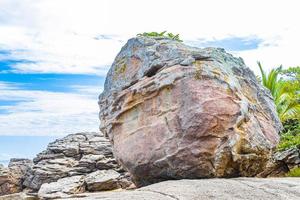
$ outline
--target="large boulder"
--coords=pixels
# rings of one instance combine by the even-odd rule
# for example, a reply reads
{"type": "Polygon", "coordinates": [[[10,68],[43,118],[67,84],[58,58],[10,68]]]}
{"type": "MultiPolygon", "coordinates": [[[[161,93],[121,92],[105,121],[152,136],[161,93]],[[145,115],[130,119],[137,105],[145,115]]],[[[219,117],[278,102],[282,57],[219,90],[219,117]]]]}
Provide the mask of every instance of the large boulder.
{"type": "Polygon", "coordinates": [[[0,165],[0,196],[15,193],[22,191],[23,187],[23,185],[22,184],[25,178],[25,175],[32,165],[33,164],[31,160],[27,159],[20,159],[14,158],[12,159],[11,159],[7,168],[2,166],[2,168],[0,165]]]}
{"type": "MultiPolygon", "coordinates": [[[[37,155],[34,159],[34,165],[27,173],[23,185],[37,192],[44,183],[44,190],[51,191],[53,187],[59,185],[54,183],[50,185],[46,183],[52,183],[64,178],[76,176],[87,175],[96,171],[107,170],[109,169],[119,174],[120,176],[116,182],[120,181],[120,185],[126,187],[132,184],[125,172],[117,163],[112,153],[112,147],[108,140],[100,133],[93,133],[85,132],[83,133],[71,134],[63,138],[57,140],[49,144],[46,150],[37,155]],[[127,185],[123,184],[126,179],[127,185]]],[[[62,194],[59,191],[53,196],[62,194]]],[[[65,179],[70,182],[75,179],[65,179]]],[[[62,184],[64,182],[58,182],[62,184]]]]}
{"type": "Polygon", "coordinates": [[[219,177],[254,176],[264,169],[272,151],[279,141],[278,132],[283,128],[277,116],[272,97],[269,92],[258,83],[254,74],[244,63],[241,58],[236,58],[219,48],[206,48],[202,49],[191,47],[171,39],[161,38],[138,37],[129,40],[117,56],[107,75],[103,92],[99,97],[101,130],[110,140],[113,145],[114,154],[117,159],[131,174],[136,184],[140,186],[168,179],[219,177]]]}

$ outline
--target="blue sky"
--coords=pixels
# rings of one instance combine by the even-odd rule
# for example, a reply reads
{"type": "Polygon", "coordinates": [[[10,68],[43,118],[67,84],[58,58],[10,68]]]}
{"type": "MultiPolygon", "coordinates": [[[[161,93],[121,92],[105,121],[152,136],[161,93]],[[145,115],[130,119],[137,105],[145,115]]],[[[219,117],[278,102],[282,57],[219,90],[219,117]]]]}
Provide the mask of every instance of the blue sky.
{"type": "Polygon", "coordinates": [[[32,159],[37,153],[42,151],[46,149],[48,143],[53,141],[57,138],[54,136],[0,136],[0,164],[2,164],[7,165],[10,159],[13,158],[27,158],[32,159]]]}
{"type": "Polygon", "coordinates": [[[31,157],[54,138],[81,131],[98,131],[99,124],[97,98],[103,87],[105,76],[115,56],[128,39],[141,32],[150,31],[162,31],[167,30],[174,33],[179,33],[186,44],[199,47],[222,47],[236,56],[241,56],[254,72],[259,72],[255,62],[260,60],[267,69],[282,64],[286,66],[299,66],[300,60],[298,53],[300,29],[298,19],[298,1],[292,0],[287,3],[283,1],[243,1],[233,0],[221,1],[213,0],[209,1],[189,0],[175,2],[154,0],[147,4],[147,10],[144,4],[136,0],[129,1],[113,0],[80,0],[76,1],[68,0],[55,1],[51,0],[0,0],[0,160],[7,160],[8,156],[31,157]],[[28,151],[18,156],[14,151],[21,152],[27,141],[33,147],[28,151]],[[35,137],[37,142],[30,143],[35,137]]]}

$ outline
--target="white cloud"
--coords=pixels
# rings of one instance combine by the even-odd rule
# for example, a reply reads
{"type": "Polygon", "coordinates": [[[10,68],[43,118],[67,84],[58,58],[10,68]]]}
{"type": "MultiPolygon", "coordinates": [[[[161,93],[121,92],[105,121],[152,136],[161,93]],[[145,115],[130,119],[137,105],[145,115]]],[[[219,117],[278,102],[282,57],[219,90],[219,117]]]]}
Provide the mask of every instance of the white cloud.
{"type": "MultiPolygon", "coordinates": [[[[289,66],[299,65],[300,59],[298,54],[300,29],[298,0],[285,1],[281,0],[264,1],[258,0],[245,1],[237,0],[228,0],[224,1],[216,0],[199,0],[171,1],[153,0],[149,1],[133,0],[125,1],[119,0],[0,0],[0,50],[9,50],[9,55],[0,55],[0,60],[9,59],[34,61],[29,63],[17,63],[14,67],[15,71],[23,73],[35,72],[40,73],[68,73],[104,75],[118,52],[127,39],[134,36],[139,32],[167,30],[176,33],[180,33],[184,40],[194,40],[198,39],[211,40],[223,39],[229,37],[254,37],[264,40],[257,49],[245,51],[234,52],[235,55],[243,57],[248,65],[257,73],[256,60],[260,61],[268,68],[280,65],[289,66]]],[[[0,82],[0,100],[11,101],[19,101],[16,105],[0,106],[0,109],[5,110],[7,114],[0,114],[0,135],[63,135],[79,131],[98,130],[98,109],[96,97],[101,92],[97,89],[84,86],[73,86],[76,92],[70,93],[24,90],[17,84],[0,82]]]]}
{"type": "MultiPolygon", "coordinates": [[[[49,92],[45,91],[23,90],[14,85],[0,81],[0,100],[20,101],[13,105],[0,106],[0,125],[1,135],[37,135],[41,136],[46,135],[64,135],[77,132],[86,131],[98,131],[99,120],[98,119],[98,112],[97,97],[94,92],[93,95],[90,93],[83,95],[79,92],[73,93],[49,92]],[[1,115],[1,110],[7,111],[1,115]]],[[[90,88],[91,92],[97,89],[90,88]]],[[[98,88],[98,93],[101,92],[98,88]]]]}
{"type": "Polygon", "coordinates": [[[183,39],[190,40],[199,38],[206,39],[221,39],[231,36],[237,36],[241,37],[254,36],[263,39],[265,44],[269,44],[269,46],[262,45],[256,50],[241,52],[235,53],[244,57],[247,64],[255,69],[257,60],[261,61],[268,67],[281,64],[286,65],[296,65],[300,63],[300,58],[296,55],[297,49],[300,45],[299,37],[300,33],[298,18],[298,0],[281,1],[277,0],[267,1],[253,0],[249,1],[231,0],[223,1],[213,0],[209,1],[205,0],[166,1],[156,0],[149,2],[137,0],[124,1],[118,0],[39,0],[0,0],[0,39],[1,48],[11,50],[13,58],[29,59],[37,62],[29,64],[16,64],[16,70],[25,73],[29,72],[82,73],[97,74],[104,75],[108,67],[117,53],[128,38],[140,32],[166,30],[181,34],[183,39]],[[114,35],[109,39],[105,38],[94,39],[100,35],[114,35]]]}

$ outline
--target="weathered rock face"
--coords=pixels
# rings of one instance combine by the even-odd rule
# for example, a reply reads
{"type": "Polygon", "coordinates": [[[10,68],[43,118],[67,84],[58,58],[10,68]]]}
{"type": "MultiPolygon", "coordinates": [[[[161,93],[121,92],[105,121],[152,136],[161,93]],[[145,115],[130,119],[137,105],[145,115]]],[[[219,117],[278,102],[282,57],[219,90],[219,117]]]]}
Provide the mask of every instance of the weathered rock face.
{"type": "Polygon", "coordinates": [[[46,183],[42,185],[38,193],[38,197],[41,199],[48,199],[63,198],[69,195],[74,194],[83,193],[85,190],[85,188],[83,176],[71,176],[73,177],[68,177],[60,179],[56,182],[46,183]]]}
{"type": "Polygon", "coordinates": [[[281,152],[276,152],[273,156],[273,158],[269,161],[267,166],[264,170],[264,171],[257,176],[261,177],[280,177],[285,176],[286,173],[295,168],[296,168],[300,167],[300,149],[296,148],[292,148],[281,152]]]}
{"type": "MultiPolygon", "coordinates": [[[[26,174],[26,178],[23,184],[27,187],[37,191],[44,183],[48,183],[55,182],[62,178],[75,176],[86,175],[99,170],[105,170],[109,169],[118,173],[120,173],[117,181],[121,180],[122,184],[126,180],[128,181],[128,185],[124,186],[124,188],[132,184],[122,168],[117,163],[113,156],[110,143],[101,133],[78,133],[69,135],[52,143],[49,144],[46,150],[39,154],[37,156],[34,160],[34,165],[30,171],[26,174]]],[[[48,191],[52,191],[54,187],[64,182],[60,182],[57,184],[53,183],[53,185],[46,184],[43,188],[43,195],[48,191]]],[[[60,195],[62,191],[58,191],[55,195],[60,195]]],[[[74,179],[67,179],[68,182],[74,179]]]]}
{"type": "Polygon", "coordinates": [[[222,49],[214,48],[201,49],[190,47],[178,42],[169,39],[140,37],[130,39],[117,56],[107,76],[103,93],[99,97],[101,131],[109,138],[113,145],[114,153],[117,159],[131,174],[135,182],[140,186],[168,179],[215,177],[253,176],[262,171],[266,164],[272,150],[277,144],[279,140],[278,132],[281,128],[281,124],[277,116],[271,95],[257,81],[252,71],[246,67],[242,59],[233,57],[222,49]]]}
{"type": "Polygon", "coordinates": [[[22,183],[23,183],[25,176],[26,172],[29,170],[32,165],[33,164],[31,160],[25,159],[11,159],[8,168],[2,167],[0,167],[0,195],[3,195],[15,193],[22,191],[23,187],[22,183]]]}

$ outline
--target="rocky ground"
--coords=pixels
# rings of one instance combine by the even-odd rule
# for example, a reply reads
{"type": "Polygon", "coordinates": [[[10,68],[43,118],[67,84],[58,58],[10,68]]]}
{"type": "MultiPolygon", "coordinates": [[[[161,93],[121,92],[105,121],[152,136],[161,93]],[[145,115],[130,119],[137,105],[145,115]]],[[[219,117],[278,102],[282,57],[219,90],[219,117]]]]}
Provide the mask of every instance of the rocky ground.
{"type": "MultiPolygon", "coordinates": [[[[238,199],[299,199],[300,179],[295,178],[261,179],[256,178],[216,179],[188,180],[167,181],[130,191],[127,191],[135,187],[130,180],[129,176],[116,162],[112,154],[111,146],[107,139],[100,133],[79,133],[69,135],[63,138],[50,143],[46,150],[37,155],[33,162],[27,159],[12,159],[8,168],[0,167],[0,191],[2,195],[0,200],[10,200],[59,199],[63,198],[70,199],[128,199],[132,200],[137,199],[238,199]]],[[[299,149],[290,149],[285,151],[276,153],[270,161],[269,165],[260,176],[263,177],[282,176],[291,169],[300,166],[300,153],[299,149]]]]}
{"type": "MultiPolygon", "coordinates": [[[[96,193],[86,193],[75,195],[66,196],[65,199],[74,200],[80,199],[85,200],[95,200],[99,199],[112,200],[170,200],[194,200],[198,199],[205,200],[263,200],[271,199],[278,200],[296,200],[300,199],[300,178],[270,178],[266,179],[252,178],[236,178],[232,179],[211,179],[189,180],[179,180],[167,181],[158,183],[132,191],[115,191],[96,193]]],[[[20,199],[33,200],[33,197],[25,196],[23,193],[0,198],[0,200],[18,200],[20,199]]]]}

